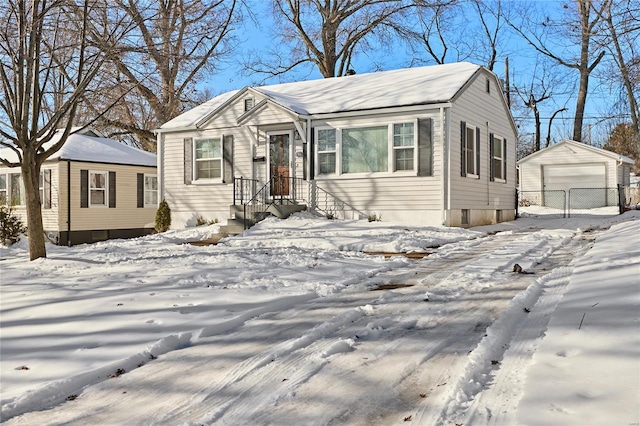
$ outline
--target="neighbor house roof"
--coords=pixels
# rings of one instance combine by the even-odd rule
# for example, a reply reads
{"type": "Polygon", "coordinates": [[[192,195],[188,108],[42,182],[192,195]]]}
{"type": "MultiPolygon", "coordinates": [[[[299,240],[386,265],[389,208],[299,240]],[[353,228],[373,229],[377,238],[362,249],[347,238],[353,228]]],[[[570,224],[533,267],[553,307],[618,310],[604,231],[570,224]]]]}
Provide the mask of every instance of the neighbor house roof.
{"type": "Polygon", "coordinates": [[[370,73],[258,87],[225,93],[173,119],[161,126],[160,130],[188,128],[193,127],[223,107],[237,96],[249,90],[254,90],[268,97],[271,101],[300,115],[312,115],[343,112],[450,102],[461,89],[482,67],[468,62],[455,63],[370,73]]]}
{"type": "Polygon", "coordinates": [[[576,147],[574,148],[582,149],[606,156],[624,163],[634,164],[634,160],[626,156],[610,151],[573,140],[563,140],[549,147],[542,149],[523,158],[517,162],[518,165],[526,162],[543,154],[551,152],[563,146],[576,147]]]}
{"type": "MultiPolygon", "coordinates": [[[[89,129],[88,129],[69,135],[68,139],[60,150],[52,155],[49,159],[80,161],[99,163],[150,166],[157,167],[157,162],[156,155],[124,144],[115,140],[99,136],[99,133],[89,129]]],[[[17,154],[9,148],[4,148],[0,150],[0,157],[7,159],[10,162],[18,162],[17,154]]],[[[59,129],[51,140],[43,145],[46,150],[58,141],[63,132],[59,129]]]]}

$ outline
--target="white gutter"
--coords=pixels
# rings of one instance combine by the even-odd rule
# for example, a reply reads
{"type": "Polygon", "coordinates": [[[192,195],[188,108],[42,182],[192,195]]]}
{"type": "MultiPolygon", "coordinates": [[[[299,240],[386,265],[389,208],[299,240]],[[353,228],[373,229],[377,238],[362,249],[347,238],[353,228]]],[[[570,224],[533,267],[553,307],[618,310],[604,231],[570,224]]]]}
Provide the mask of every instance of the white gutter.
{"type": "Polygon", "coordinates": [[[305,116],[301,115],[300,117],[309,117],[315,119],[326,119],[346,117],[369,115],[374,115],[392,113],[400,113],[418,111],[423,111],[426,109],[430,109],[447,108],[451,106],[451,102],[447,102],[443,103],[425,104],[398,107],[378,108],[330,113],[318,113],[305,116]]]}
{"type": "Polygon", "coordinates": [[[158,203],[164,199],[163,169],[163,144],[164,136],[161,131],[156,131],[157,137],[157,157],[157,165],[158,187],[158,192],[160,196],[158,198],[158,203]]]}

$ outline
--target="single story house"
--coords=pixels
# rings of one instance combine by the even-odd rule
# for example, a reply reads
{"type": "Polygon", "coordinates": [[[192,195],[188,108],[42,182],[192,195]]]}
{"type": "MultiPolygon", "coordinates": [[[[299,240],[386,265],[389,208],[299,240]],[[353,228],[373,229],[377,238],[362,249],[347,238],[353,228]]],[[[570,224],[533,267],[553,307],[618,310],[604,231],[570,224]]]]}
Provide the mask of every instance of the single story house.
{"type": "Polygon", "coordinates": [[[302,205],[331,217],[369,217],[407,225],[473,226],[511,220],[515,218],[515,151],[516,129],[497,76],[480,65],[464,62],[241,89],[224,93],[165,123],[157,131],[160,199],[165,198],[172,210],[172,227],[192,226],[198,218],[222,220],[240,216],[247,221],[247,208],[256,215],[255,205],[286,204],[302,205]]]}
{"type": "Polygon", "coordinates": [[[521,199],[525,198],[537,204],[551,207],[590,208],[616,205],[618,201],[617,185],[630,186],[630,169],[634,162],[631,158],[613,152],[572,140],[564,140],[551,146],[531,154],[517,162],[521,199]]]}
{"type": "MultiPolygon", "coordinates": [[[[42,167],[40,178],[40,195],[45,233],[51,241],[60,245],[73,245],[117,238],[129,238],[153,233],[158,200],[156,155],[104,137],[95,130],[85,129],[71,134],[61,149],[46,160],[42,167]]],[[[8,168],[0,163],[0,202],[11,205],[15,213],[26,223],[25,195],[20,168],[8,168]]],[[[12,162],[17,162],[17,155],[9,148],[3,148],[0,152],[0,157],[12,162]]],[[[59,140],[55,137],[45,145],[45,149],[59,140]]]]}

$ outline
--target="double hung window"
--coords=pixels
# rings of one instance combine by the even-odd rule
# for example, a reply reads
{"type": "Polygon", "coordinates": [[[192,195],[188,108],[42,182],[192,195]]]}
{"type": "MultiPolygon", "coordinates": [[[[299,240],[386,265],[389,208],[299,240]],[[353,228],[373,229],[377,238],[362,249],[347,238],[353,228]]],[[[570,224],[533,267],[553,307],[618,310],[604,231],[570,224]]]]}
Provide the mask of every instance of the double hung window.
{"type": "Polygon", "coordinates": [[[504,151],[504,139],[498,136],[492,135],[491,139],[492,165],[492,176],[494,180],[505,180],[504,171],[505,170],[504,163],[505,154],[504,151]]]}
{"type": "Polygon", "coordinates": [[[0,205],[5,205],[7,204],[8,194],[7,175],[5,174],[0,174],[0,205]]]}
{"type": "Polygon", "coordinates": [[[336,133],[335,129],[319,129],[317,133],[318,167],[318,173],[323,175],[336,173],[336,133]]]}
{"type": "Polygon", "coordinates": [[[206,179],[221,179],[222,173],[222,142],[221,138],[208,138],[210,139],[195,140],[194,144],[195,180],[206,179]]]}
{"type": "Polygon", "coordinates": [[[108,200],[107,196],[108,186],[108,172],[96,171],[89,171],[89,205],[92,207],[102,206],[106,207],[108,200]]]}
{"type": "Polygon", "coordinates": [[[393,124],[393,138],[394,160],[395,161],[394,168],[395,171],[409,171],[414,170],[414,147],[415,143],[414,130],[414,124],[412,123],[393,124]]]}
{"type": "Polygon", "coordinates": [[[144,174],[144,205],[148,207],[156,207],[158,204],[158,186],[157,175],[148,175],[144,174]]]}

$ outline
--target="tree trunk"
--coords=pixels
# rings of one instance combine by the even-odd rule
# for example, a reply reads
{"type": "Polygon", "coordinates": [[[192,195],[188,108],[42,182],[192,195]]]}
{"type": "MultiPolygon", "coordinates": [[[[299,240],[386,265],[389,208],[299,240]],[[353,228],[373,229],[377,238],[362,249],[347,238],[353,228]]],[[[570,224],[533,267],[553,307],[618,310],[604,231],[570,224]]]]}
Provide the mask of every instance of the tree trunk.
{"type": "Polygon", "coordinates": [[[25,194],[30,194],[26,198],[27,225],[29,242],[30,260],[34,260],[40,258],[46,258],[46,251],[39,188],[39,177],[41,168],[36,159],[36,154],[30,150],[25,150],[23,162],[21,168],[25,192],[25,194]]]}

